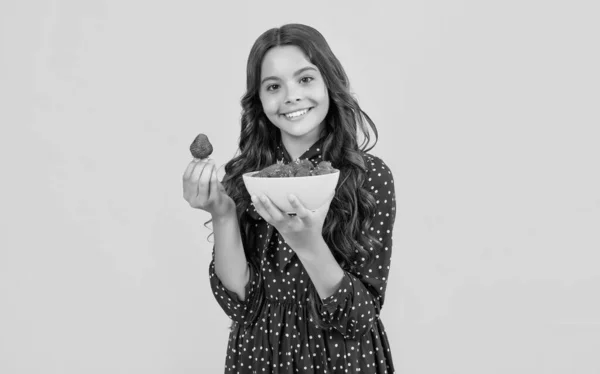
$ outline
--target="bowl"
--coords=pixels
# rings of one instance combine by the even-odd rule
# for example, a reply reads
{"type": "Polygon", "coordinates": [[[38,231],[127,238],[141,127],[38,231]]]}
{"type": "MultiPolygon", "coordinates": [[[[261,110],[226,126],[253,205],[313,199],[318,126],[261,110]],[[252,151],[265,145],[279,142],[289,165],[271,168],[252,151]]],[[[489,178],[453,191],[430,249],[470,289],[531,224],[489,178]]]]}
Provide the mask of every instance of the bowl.
{"type": "Polygon", "coordinates": [[[295,208],[292,207],[288,199],[288,195],[292,194],[296,196],[303,206],[312,211],[316,210],[326,202],[335,189],[339,178],[339,169],[332,173],[314,176],[292,177],[253,177],[258,171],[251,172],[243,174],[243,181],[250,195],[255,195],[259,197],[264,194],[278,207],[289,214],[296,213],[295,208]]]}

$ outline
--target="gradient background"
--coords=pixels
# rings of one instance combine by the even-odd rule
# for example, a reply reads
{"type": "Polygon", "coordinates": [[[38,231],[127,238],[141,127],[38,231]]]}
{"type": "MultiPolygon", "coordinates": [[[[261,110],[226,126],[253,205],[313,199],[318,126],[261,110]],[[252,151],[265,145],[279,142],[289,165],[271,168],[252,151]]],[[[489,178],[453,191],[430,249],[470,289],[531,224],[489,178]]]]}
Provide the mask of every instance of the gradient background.
{"type": "Polygon", "coordinates": [[[212,246],[207,240],[209,214],[190,208],[182,197],[181,177],[190,158],[188,146],[199,131],[208,134],[215,148],[213,157],[221,166],[234,155],[239,137],[240,100],[245,88],[245,63],[252,43],[263,31],[292,21],[310,24],[322,32],[347,71],[358,100],[379,127],[380,140],[373,152],[389,165],[395,177],[397,208],[392,265],[382,318],[388,332],[398,374],[600,373],[600,148],[598,18],[591,1],[471,1],[328,2],[240,1],[236,2],[87,0],[24,1],[4,0],[0,4],[0,312],[0,373],[5,374],[221,373],[224,367],[229,321],[211,294],[207,275],[212,246]]]}

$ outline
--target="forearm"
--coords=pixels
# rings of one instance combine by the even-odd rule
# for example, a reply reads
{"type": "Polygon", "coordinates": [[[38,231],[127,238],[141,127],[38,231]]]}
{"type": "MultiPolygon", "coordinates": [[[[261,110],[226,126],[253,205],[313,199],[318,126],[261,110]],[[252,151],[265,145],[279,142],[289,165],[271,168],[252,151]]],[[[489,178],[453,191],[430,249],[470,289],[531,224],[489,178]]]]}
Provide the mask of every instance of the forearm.
{"type": "Polygon", "coordinates": [[[321,317],[324,322],[339,331],[346,339],[354,339],[363,335],[370,330],[374,321],[377,317],[378,303],[363,283],[352,273],[347,274],[339,265],[326,243],[321,239],[311,245],[311,250],[307,248],[297,252],[299,258],[312,281],[323,303],[320,308],[321,317]]]}
{"type": "Polygon", "coordinates": [[[241,237],[238,221],[234,210],[233,214],[220,217],[213,217],[213,228],[215,248],[215,272],[221,281],[224,287],[234,292],[239,296],[241,300],[245,300],[245,287],[249,279],[249,271],[241,237]]]}
{"type": "Polygon", "coordinates": [[[343,279],[345,273],[336,260],[323,238],[321,238],[312,244],[310,250],[306,251],[297,251],[298,257],[302,263],[317,291],[322,300],[332,295],[339,287],[343,279]]]}

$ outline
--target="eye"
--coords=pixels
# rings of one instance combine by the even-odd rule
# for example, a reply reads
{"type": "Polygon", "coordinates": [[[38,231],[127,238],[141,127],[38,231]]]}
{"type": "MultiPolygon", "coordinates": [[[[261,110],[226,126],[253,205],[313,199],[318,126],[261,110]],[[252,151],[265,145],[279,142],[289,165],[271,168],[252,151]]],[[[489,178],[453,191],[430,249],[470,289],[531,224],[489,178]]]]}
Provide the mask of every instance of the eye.
{"type": "Polygon", "coordinates": [[[309,76],[306,76],[300,79],[300,81],[304,83],[308,83],[313,80],[314,80],[314,78],[309,76]]]}
{"type": "Polygon", "coordinates": [[[267,91],[272,91],[278,88],[280,86],[276,84],[271,84],[273,85],[268,85],[266,88],[267,91]]]}

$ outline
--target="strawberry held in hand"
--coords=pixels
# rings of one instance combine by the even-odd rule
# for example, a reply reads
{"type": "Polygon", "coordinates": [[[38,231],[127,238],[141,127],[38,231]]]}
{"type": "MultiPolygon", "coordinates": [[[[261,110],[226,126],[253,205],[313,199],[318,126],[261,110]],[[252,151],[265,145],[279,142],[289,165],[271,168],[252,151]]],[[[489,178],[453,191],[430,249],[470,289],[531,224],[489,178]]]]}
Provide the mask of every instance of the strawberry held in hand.
{"type": "Polygon", "coordinates": [[[203,159],[208,158],[213,151],[213,148],[211,144],[206,135],[201,133],[194,140],[190,146],[190,151],[193,157],[199,159],[203,159]]]}

